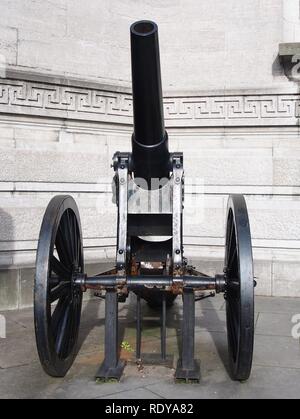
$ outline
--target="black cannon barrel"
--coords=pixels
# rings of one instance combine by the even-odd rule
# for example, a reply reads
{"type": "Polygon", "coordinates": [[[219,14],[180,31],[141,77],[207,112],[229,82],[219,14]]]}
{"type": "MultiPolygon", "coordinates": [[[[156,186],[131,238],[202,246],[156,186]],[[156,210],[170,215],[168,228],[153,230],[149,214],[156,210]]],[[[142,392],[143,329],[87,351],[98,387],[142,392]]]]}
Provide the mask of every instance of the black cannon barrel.
{"type": "Polygon", "coordinates": [[[163,178],[169,176],[169,162],[168,139],[164,124],[162,91],[158,34],[158,27],[154,22],[148,21],[138,21],[131,26],[131,49],[132,71],[133,110],[134,116],[134,132],[132,138],[132,151],[133,165],[135,177],[145,178],[149,184],[150,178],[163,178]]]}

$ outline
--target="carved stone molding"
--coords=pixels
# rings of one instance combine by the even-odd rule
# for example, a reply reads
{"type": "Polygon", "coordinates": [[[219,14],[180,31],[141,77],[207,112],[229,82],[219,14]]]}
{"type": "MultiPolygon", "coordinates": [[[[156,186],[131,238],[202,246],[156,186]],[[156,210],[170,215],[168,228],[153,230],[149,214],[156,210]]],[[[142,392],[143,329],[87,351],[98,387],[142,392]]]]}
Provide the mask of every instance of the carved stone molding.
{"type": "MultiPolygon", "coordinates": [[[[132,124],[132,99],[130,94],[126,93],[101,90],[96,88],[78,87],[67,86],[56,84],[17,80],[1,79],[0,84],[0,113],[58,118],[122,124],[132,124]]],[[[300,94],[278,94],[262,95],[245,95],[185,96],[170,96],[164,98],[165,119],[167,127],[259,126],[298,126],[300,114],[300,94]]]]}
{"type": "Polygon", "coordinates": [[[279,58],[282,65],[284,69],[285,75],[292,81],[299,83],[300,81],[300,43],[281,43],[279,46],[279,58]]]}

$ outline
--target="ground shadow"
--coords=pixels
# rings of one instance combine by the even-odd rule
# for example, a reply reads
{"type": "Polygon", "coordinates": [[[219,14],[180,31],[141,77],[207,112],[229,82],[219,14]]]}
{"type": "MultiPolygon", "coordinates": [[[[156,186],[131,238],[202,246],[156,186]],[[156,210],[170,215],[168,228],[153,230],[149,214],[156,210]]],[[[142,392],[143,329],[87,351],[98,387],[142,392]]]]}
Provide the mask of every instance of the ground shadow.
{"type": "MultiPolygon", "coordinates": [[[[226,332],[226,324],[219,316],[217,311],[213,304],[212,298],[205,300],[205,308],[204,306],[200,313],[196,305],[201,303],[196,302],[195,335],[200,332],[207,332],[211,337],[213,341],[219,357],[227,372],[229,375],[228,362],[228,357],[227,344],[225,345],[221,342],[220,337],[222,335],[226,332]]],[[[177,340],[178,353],[180,357],[182,346],[182,302],[178,299],[176,303],[167,313],[167,325],[168,329],[173,329],[175,335],[177,340]]],[[[201,344],[201,340],[197,342],[195,338],[195,359],[199,358],[197,345],[201,344]]]]}
{"type": "MultiPolygon", "coordinates": [[[[77,353],[78,355],[88,338],[95,328],[99,329],[99,332],[103,334],[103,339],[101,339],[101,335],[99,335],[99,352],[104,352],[105,315],[105,298],[92,297],[83,303],[83,307],[81,319],[82,319],[79,333],[77,349],[77,353]]],[[[132,323],[134,322],[134,314],[130,306],[130,301],[126,303],[119,303],[118,312],[119,321],[118,326],[118,334],[119,356],[121,351],[121,346],[125,336],[127,328],[132,327],[132,323]]]]}
{"type": "Polygon", "coordinates": [[[205,325],[209,323],[218,327],[211,326],[206,329],[211,336],[221,361],[226,370],[227,374],[230,375],[229,365],[228,360],[228,353],[227,340],[225,344],[221,343],[218,337],[222,334],[227,333],[226,322],[218,316],[218,312],[214,306],[211,297],[205,301],[206,307],[202,310],[201,317],[196,319],[196,325],[201,325],[201,324],[205,325]]]}
{"type": "MultiPolygon", "coordinates": [[[[222,363],[229,376],[227,343],[225,344],[223,339],[226,329],[225,321],[219,317],[219,310],[216,309],[211,299],[206,299],[204,308],[200,310],[196,310],[196,317],[195,321],[196,329],[196,334],[200,332],[206,332],[210,335],[222,363]]],[[[158,340],[160,337],[160,310],[152,308],[142,299],[142,364],[163,364],[163,363],[160,356],[158,340]],[[154,343],[156,352],[155,355],[148,350],[153,348],[152,343],[154,343]]],[[[182,303],[180,295],[174,305],[167,310],[167,360],[164,364],[169,367],[176,367],[176,357],[181,355],[182,345],[182,303]],[[173,346],[173,352],[171,341],[175,337],[175,342],[173,346]]],[[[125,339],[129,340],[131,353],[125,354],[127,361],[132,362],[136,360],[135,356],[136,344],[136,297],[134,293],[130,293],[130,297],[125,304],[119,303],[119,349],[121,354],[122,343],[125,339]]],[[[105,333],[105,300],[94,298],[85,302],[85,304],[82,315],[83,322],[81,326],[78,345],[78,353],[82,349],[83,345],[95,328],[99,329],[100,333],[105,333]]],[[[202,343],[198,339],[195,346],[195,359],[199,358],[197,346],[202,343]]],[[[103,340],[99,335],[99,352],[103,352],[103,340]]],[[[122,354],[124,358],[124,350],[122,354]]]]}

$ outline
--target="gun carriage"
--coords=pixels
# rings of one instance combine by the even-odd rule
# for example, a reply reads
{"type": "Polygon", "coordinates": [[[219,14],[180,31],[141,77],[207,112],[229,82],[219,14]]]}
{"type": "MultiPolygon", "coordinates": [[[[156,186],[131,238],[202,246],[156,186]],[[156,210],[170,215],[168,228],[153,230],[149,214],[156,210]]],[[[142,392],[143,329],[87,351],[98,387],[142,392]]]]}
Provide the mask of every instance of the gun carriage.
{"type": "Polygon", "coordinates": [[[199,272],[189,265],[183,254],[183,228],[184,174],[182,153],[169,153],[168,136],[164,126],[163,107],[157,25],[149,21],[140,21],[131,25],[132,83],[134,123],[134,131],[132,137],[132,153],[116,152],[113,158],[114,179],[118,207],[116,264],[113,270],[91,277],[85,274],[81,228],[79,213],[74,199],[69,196],[57,196],[52,199],[46,211],[41,228],[37,254],[35,286],[35,325],[37,346],[41,363],[46,373],[52,376],[61,377],[65,375],[74,361],[80,320],[83,293],[88,289],[105,292],[105,359],[96,376],[102,379],[121,378],[125,363],[119,359],[118,324],[118,304],[126,300],[130,292],[136,293],[136,355],[139,360],[142,356],[141,347],[142,321],[141,298],[161,312],[161,355],[164,360],[167,354],[166,341],[166,311],[178,295],[182,296],[183,304],[181,356],[178,361],[175,377],[182,380],[198,381],[200,377],[199,363],[195,358],[195,300],[223,292],[226,302],[227,324],[230,374],[234,380],[247,380],[250,374],[252,362],[254,327],[254,285],[252,252],[249,222],[245,200],[242,195],[231,195],[228,200],[224,272],[211,277],[199,272]]]}

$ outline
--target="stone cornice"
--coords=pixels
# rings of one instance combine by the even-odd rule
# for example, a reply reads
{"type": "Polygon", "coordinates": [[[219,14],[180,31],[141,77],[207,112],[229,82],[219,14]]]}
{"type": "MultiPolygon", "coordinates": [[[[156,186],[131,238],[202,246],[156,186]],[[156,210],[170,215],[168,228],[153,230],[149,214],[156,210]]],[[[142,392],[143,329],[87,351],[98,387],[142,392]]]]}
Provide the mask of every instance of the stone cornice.
{"type": "MultiPolygon", "coordinates": [[[[43,76],[35,80],[24,73],[24,77],[20,78],[0,79],[0,113],[44,117],[48,117],[85,121],[123,124],[132,125],[132,100],[130,92],[126,87],[103,85],[96,83],[72,80],[64,83],[64,79],[43,76]]],[[[227,93],[209,94],[181,93],[165,94],[164,103],[166,127],[194,127],[287,126],[299,126],[300,108],[300,94],[294,93],[274,93],[268,92],[254,94],[242,92],[235,94],[227,93]]]]}

